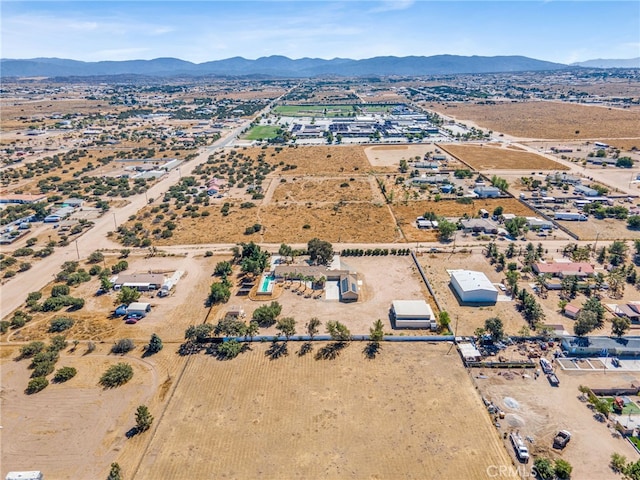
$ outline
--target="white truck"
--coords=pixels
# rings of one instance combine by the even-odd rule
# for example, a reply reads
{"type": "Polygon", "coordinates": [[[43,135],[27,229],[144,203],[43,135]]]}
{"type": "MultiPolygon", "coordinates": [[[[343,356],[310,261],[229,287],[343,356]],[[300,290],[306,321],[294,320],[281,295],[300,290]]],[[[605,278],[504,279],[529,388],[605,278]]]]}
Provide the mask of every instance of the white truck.
{"type": "Polygon", "coordinates": [[[553,217],[557,220],[580,221],[587,221],[587,216],[581,213],[577,212],[555,212],[553,217]]]}

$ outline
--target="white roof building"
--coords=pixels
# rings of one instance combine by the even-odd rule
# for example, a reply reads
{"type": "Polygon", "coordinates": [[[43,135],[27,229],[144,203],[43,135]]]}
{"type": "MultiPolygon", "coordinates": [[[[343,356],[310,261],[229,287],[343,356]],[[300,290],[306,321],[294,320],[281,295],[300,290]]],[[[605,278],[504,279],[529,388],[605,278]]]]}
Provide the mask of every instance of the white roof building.
{"type": "Polygon", "coordinates": [[[480,272],[464,270],[455,270],[451,272],[451,284],[461,301],[465,303],[494,303],[497,301],[498,291],[484,273],[480,272]]]}
{"type": "Polygon", "coordinates": [[[434,316],[431,306],[424,300],[394,300],[392,303],[392,311],[395,321],[395,328],[414,328],[437,329],[437,322],[434,316]]]}

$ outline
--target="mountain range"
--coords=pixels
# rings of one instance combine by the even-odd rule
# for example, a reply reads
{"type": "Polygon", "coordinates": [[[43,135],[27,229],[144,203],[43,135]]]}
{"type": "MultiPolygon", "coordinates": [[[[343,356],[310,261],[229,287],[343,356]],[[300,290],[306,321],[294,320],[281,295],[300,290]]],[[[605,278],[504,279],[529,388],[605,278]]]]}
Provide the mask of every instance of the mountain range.
{"type": "Polygon", "coordinates": [[[345,76],[392,75],[404,76],[442,74],[510,72],[552,70],[566,68],[566,65],[519,56],[496,56],[492,57],[472,56],[439,55],[430,57],[418,56],[399,57],[387,56],[359,60],[336,58],[329,60],[313,58],[292,59],[282,56],[263,57],[253,60],[237,57],[198,64],[174,58],[159,58],[151,60],[109,61],[91,62],[52,58],[16,59],[0,59],[0,77],[35,77],[94,76],[117,75],[176,76],[199,76],[203,75],[232,76],[260,75],[276,77],[298,78],[331,75],[345,76]]]}
{"type": "Polygon", "coordinates": [[[128,75],[163,76],[243,76],[254,75],[275,77],[298,78],[333,75],[354,77],[361,76],[416,76],[421,75],[494,73],[555,70],[577,66],[600,68],[638,67],[640,59],[620,60],[595,60],[569,65],[544,61],[522,56],[465,56],[449,55],[396,57],[391,55],[358,60],[342,58],[327,59],[309,58],[293,59],[276,55],[251,60],[239,57],[206,62],[198,64],[174,58],[158,58],[150,60],[107,61],[89,62],[55,58],[0,59],[0,77],[54,77],[128,75]]]}

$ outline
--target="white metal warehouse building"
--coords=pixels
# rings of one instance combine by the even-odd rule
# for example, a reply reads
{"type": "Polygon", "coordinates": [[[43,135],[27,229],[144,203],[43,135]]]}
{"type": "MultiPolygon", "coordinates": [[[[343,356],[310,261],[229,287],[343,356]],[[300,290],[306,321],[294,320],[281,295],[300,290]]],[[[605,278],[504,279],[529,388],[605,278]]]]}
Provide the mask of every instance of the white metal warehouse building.
{"type": "Polygon", "coordinates": [[[455,270],[450,273],[451,277],[450,281],[452,286],[462,302],[469,303],[494,303],[497,301],[498,291],[484,273],[480,272],[465,270],[455,270]]]}
{"type": "Polygon", "coordinates": [[[425,300],[396,300],[392,302],[392,311],[396,328],[419,328],[435,330],[438,326],[431,307],[425,300]]]}

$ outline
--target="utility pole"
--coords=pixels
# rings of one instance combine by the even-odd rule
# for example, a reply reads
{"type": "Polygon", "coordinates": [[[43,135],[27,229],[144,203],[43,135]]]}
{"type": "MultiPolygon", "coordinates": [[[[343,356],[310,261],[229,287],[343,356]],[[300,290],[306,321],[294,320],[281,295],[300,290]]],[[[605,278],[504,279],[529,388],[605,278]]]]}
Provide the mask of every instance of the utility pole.
{"type": "Polygon", "coordinates": [[[112,212],[113,214],[114,225],[114,229],[117,230],[117,224],[116,219],[115,212],[112,212]]]}
{"type": "Polygon", "coordinates": [[[75,243],[77,254],[77,259],[80,260],[79,250],[78,245],[78,241],[76,238],[75,243]]]}

